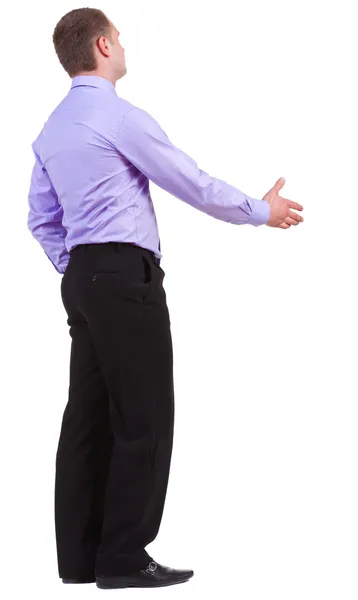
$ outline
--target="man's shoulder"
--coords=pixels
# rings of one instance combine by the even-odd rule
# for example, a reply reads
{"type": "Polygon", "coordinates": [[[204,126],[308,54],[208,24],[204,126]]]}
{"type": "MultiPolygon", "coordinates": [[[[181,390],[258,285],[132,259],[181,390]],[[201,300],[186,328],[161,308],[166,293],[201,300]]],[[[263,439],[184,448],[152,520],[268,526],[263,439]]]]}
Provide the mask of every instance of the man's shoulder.
{"type": "Polygon", "coordinates": [[[117,105],[121,107],[123,111],[123,112],[127,112],[133,108],[135,108],[135,105],[126,99],[116,95],[115,98],[117,105]]]}
{"type": "Polygon", "coordinates": [[[126,124],[130,126],[137,126],[141,128],[151,126],[156,122],[155,119],[146,109],[139,105],[119,97],[118,97],[121,107],[120,112],[122,116],[122,126],[126,124]]]}
{"type": "Polygon", "coordinates": [[[120,112],[123,117],[129,120],[134,118],[135,120],[140,119],[142,115],[147,115],[146,111],[136,104],[128,100],[121,97],[117,96],[118,105],[120,108],[120,112]]]}

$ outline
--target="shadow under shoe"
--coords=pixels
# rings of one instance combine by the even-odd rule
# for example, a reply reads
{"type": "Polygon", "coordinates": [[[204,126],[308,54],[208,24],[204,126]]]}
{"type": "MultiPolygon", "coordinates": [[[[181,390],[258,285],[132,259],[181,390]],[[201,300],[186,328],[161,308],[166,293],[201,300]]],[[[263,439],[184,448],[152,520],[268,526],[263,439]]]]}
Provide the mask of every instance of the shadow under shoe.
{"type": "Polygon", "coordinates": [[[70,578],[62,578],[62,582],[66,584],[74,584],[89,583],[93,583],[96,581],[95,577],[86,579],[70,578]]]}

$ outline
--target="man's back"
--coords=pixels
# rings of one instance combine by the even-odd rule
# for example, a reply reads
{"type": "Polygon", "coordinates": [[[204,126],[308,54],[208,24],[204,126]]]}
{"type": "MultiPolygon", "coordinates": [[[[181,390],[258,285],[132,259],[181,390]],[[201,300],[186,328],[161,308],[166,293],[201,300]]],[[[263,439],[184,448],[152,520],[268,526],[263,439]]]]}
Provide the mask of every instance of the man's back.
{"type": "MultiPolygon", "coordinates": [[[[120,128],[127,113],[134,108],[132,104],[118,97],[112,83],[102,77],[81,76],[73,78],[71,90],[49,117],[33,146],[34,153],[38,158],[38,169],[43,185],[53,187],[54,202],[58,198],[58,206],[54,218],[62,221],[66,236],[66,253],[61,258],[54,248],[49,248],[54,264],[63,273],[68,261],[67,252],[80,243],[93,243],[119,240],[137,244],[150,249],[161,257],[158,247],[159,239],[155,215],[150,195],[148,178],[143,174],[118,151],[116,141],[120,128]]],[[[35,227],[39,216],[37,211],[29,212],[29,227],[35,227]]]]}

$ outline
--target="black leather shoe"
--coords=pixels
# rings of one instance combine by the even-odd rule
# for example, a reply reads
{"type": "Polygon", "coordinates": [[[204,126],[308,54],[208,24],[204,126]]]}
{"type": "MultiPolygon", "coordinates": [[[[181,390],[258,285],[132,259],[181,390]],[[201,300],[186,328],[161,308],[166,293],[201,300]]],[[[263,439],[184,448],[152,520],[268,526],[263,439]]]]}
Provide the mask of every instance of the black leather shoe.
{"type": "Polygon", "coordinates": [[[191,570],[179,570],[164,566],[154,561],[153,561],[141,570],[131,574],[118,576],[96,576],[96,586],[102,589],[110,589],[132,587],[153,587],[166,586],[184,582],[191,578],[195,573],[191,570]]]}
{"type": "Polygon", "coordinates": [[[88,583],[92,583],[96,581],[95,577],[86,579],[66,578],[62,578],[62,582],[68,584],[66,583],[73,584],[88,583]]]}

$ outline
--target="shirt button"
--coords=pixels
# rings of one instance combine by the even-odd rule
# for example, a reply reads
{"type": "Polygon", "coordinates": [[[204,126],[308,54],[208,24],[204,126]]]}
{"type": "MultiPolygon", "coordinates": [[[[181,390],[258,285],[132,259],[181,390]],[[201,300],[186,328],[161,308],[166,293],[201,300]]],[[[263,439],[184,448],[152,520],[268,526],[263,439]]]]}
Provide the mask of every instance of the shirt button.
{"type": "Polygon", "coordinates": [[[97,280],[96,279],[96,275],[93,276],[93,281],[97,280]]]}

